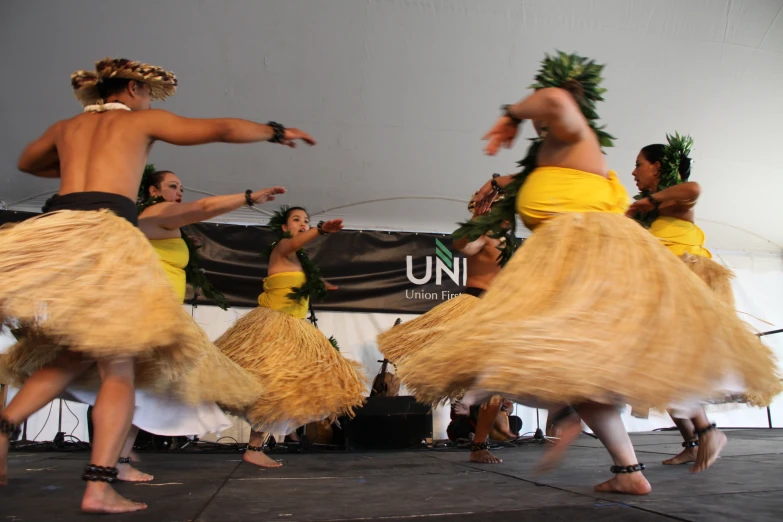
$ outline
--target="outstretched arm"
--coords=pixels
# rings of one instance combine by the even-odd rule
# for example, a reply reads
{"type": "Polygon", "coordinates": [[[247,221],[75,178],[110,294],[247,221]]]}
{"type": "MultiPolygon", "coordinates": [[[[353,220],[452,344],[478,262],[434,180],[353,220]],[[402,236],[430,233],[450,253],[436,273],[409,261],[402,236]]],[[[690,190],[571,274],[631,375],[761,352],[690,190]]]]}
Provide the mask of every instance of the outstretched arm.
{"type": "MultiPolygon", "coordinates": [[[[298,234],[293,238],[281,240],[274,250],[275,254],[286,257],[302,248],[307,244],[319,237],[320,233],[318,229],[314,227],[304,232],[298,234]]],[[[326,221],[322,226],[322,230],[327,233],[334,233],[343,229],[343,224],[341,219],[326,221]]]]}
{"type": "MultiPolygon", "coordinates": [[[[246,203],[245,193],[239,194],[213,196],[187,203],[177,203],[165,202],[147,207],[139,217],[139,225],[143,228],[147,226],[159,227],[170,230],[178,229],[187,225],[203,221],[243,207],[246,203]]],[[[253,192],[250,196],[253,202],[258,204],[275,200],[275,195],[285,193],[285,189],[280,186],[253,192]]]]}
{"type": "MultiPolygon", "coordinates": [[[[244,143],[254,143],[268,141],[274,137],[274,127],[242,119],[232,118],[198,119],[181,117],[164,110],[149,110],[137,113],[150,139],[162,141],[175,145],[184,146],[199,145],[218,142],[239,144],[244,143]]],[[[296,147],[295,140],[302,140],[311,145],[315,145],[315,140],[307,134],[297,129],[289,128],[285,132],[282,144],[291,147],[296,147]]]]}
{"type": "Polygon", "coordinates": [[[59,121],[47,129],[42,136],[28,145],[22,153],[18,161],[18,169],[23,172],[41,177],[60,178],[59,161],[59,157],[57,151],[55,138],[59,125],[59,121]]]}

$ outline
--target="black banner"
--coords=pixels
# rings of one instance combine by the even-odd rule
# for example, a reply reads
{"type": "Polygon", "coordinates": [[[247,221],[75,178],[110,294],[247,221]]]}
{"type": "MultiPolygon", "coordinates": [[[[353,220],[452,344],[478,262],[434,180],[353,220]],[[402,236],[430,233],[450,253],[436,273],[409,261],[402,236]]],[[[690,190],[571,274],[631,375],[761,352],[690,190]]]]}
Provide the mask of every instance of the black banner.
{"type": "MultiPolygon", "coordinates": [[[[307,248],[314,262],[320,267],[323,277],[340,288],[331,292],[325,301],[312,303],[317,310],[404,313],[422,313],[461,293],[466,279],[466,258],[452,251],[451,236],[441,234],[345,230],[314,241],[307,248]]],[[[201,265],[212,282],[226,297],[230,304],[237,307],[255,307],[267,272],[267,251],[275,236],[267,227],[205,223],[200,223],[183,228],[185,232],[200,244],[201,265]]],[[[0,210],[0,222],[19,221],[36,214],[0,210]]],[[[188,288],[187,301],[193,298],[193,288],[188,288]]],[[[201,296],[198,303],[211,304],[201,296]]]]}

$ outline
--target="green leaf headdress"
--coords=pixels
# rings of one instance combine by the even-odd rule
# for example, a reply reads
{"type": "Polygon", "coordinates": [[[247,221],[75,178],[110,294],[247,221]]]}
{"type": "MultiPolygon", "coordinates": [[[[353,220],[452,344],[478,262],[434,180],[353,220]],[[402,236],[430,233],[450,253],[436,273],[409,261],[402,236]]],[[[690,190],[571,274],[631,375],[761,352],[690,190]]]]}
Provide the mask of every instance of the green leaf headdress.
{"type": "Polygon", "coordinates": [[[660,181],[658,187],[659,191],[678,184],[687,180],[681,178],[680,169],[682,164],[685,159],[690,159],[690,155],[692,151],[694,142],[692,137],[688,135],[679,135],[676,131],[674,136],[666,135],[668,144],[664,147],[664,151],[660,169],[660,181]]]}
{"type": "Polygon", "coordinates": [[[558,50],[554,57],[547,54],[538,73],[535,78],[535,83],[529,87],[536,90],[553,87],[562,88],[569,91],[577,102],[583,114],[588,121],[590,126],[597,136],[601,147],[612,147],[615,138],[603,130],[605,126],[598,127],[597,122],[599,118],[596,109],[596,103],[604,100],[603,95],[607,90],[600,87],[600,83],[603,79],[601,75],[604,65],[596,64],[595,61],[575,54],[567,54],[558,50]]]}
{"type": "MultiPolygon", "coordinates": [[[[227,299],[211,282],[201,270],[198,251],[201,247],[195,245],[188,235],[181,230],[181,236],[187,247],[189,254],[188,263],[185,268],[186,282],[191,284],[195,288],[200,288],[204,296],[212,301],[223,310],[227,310],[229,306],[227,299]]],[[[166,200],[160,196],[154,197],[149,195],[149,188],[152,184],[152,175],[157,171],[154,164],[146,164],[138,193],[137,206],[138,215],[150,206],[166,200]]]]}
{"type": "MultiPolygon", "coordinates": [[[[613,137],[597,125],[598,115],[596,109],[596,103],[604,100],[602,95],[607,91],[599,86],[602,80],[601,73],[604,66],[575,54],[568,54],[558,51],[555,56],[546,55],[536,76],[535,82],[529,87],[536,90],[553,87],[565,89],[571,93],[598,139],[601,147],[613,147],[613,137]]],[[[496,238],[507,238],[502,244],[498,262],[502,267],[509,260],[519,245],[516,235],[516,197],[526,178],[537,167],[537,155],[545,135],[545,134],[531,139],[531,144],[525,157],[516,164],[522,169],[505,188],[505,198],[493,205],[489,212],[471,221],[459,223],[460,227],[451,235],[456,239],[466,238],[471,242],[483,235],[496,238]]]]}
{"type": "MultiPolygon", "coordinates": [[[[659,170],[660,180],[656,191],[660,191],[688,180],[689,175],[689,170],[684,180],[680,172],[682,166],[685,162],[690,162],[690,155],[693,147],[694,141],[692,137],[688,135],[680,135],[676,131],[674,136],[667,134],[667,145],[664,146],[662,157],[660,161],[661,165],[659,170]]],[[[659,216],[656,208],[648,213],[639,213],[634,216],[634,219],[649,229],[650,224],[659,216]]],[[[633,198],[639,200],[649,196],[651,191],[642,191],[633,198]]]]}
{"type": "MultiPolygon", "coordinates": [[[[310,258],[305,249],[299,249],[296,253],[301,265],[306,278],[305,282],[302,286],[294,288],[287,296],[290,300],[299,301],[307,298],[322,301],[326,298],[328,292],[321,276],[320,270],[310,258]]],[[[282,207],[271,216],[268,225],[279,238],[269,247],[268,255],[271,259],[271,252],[282,239],[287,239],[293,236],[288,232],[284,232],[282,228],[287,222],[287,218],[291,207],[287,205],[282,207]]]]}

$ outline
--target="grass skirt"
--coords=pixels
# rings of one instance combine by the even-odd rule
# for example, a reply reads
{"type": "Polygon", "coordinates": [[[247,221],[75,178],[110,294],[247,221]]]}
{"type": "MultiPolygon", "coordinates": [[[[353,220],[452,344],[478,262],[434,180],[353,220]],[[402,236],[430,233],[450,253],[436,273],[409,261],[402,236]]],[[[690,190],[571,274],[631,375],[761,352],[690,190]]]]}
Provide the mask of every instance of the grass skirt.
{"type": "Polygon", "coordinates": [[[242,317],[215,342],[223,354],[254,376],[265,392],[251,407],[233,413],[245,417],[255,430],[277,433],[280,426],[296,427],[312,422],[345,414],[352,415],[354,408],[362,404],[367,393],[368,383],[358,364],[343,357],[319,330],[305,321],[265,307],[257,307],[242,317]]]}
{"type": "Polygon", "coordinates": [[[79,211],[63,210],[39,216],[0,228],[0,322],[13,318],[25,327],[27,334],[23,341],[11,348],[7,359],[19,375],[29,374],[52,361],[65,349],[91,359],[132,357],[145,367],[145,374],[138,376],[140,380],[163,386],[179,379],[197,363],[199,356],[198,339],[192,325],[183,317],[181,304],[177,298],[155,252],[144,235],[130,223],[108,211],[79,211]]]}
{"type": "MultiPolygon", "coordinates": [[[[236,411],[254,404],[263,393],[263,387],[253,376],[222,353],[186,310],[180,307],[183,319],[191,328],[198,347],[198,356],[195,360],[195,366],[173,381],[165,382],[151,380],[146,377],[155,374],[150,371],[148,360],[137,362],[135,370],[137,388],[159,395],[165,395],[172,400],[192,406],[215,402],[225,409],[231,411],[236,411]]],[[[97,371],[93,368],[75,382],[76,387],[89,389],[98,388],[100,381],[97,371]]]]}
{"type": "Polygon", "coordinates": [[[713,292],[715,296],[731,307],[735,307],[734,296],[730,281],[734,278],[734,273],[728,268],[723,266],[708,258],[701,256],[697,256],[686,253],[679,257],[713,292]]]}
{"type": "MultiPolygon", "coordinates": [[[[462,294],[433,308],[426,313],[412,320],[394,327],[379,335],[377,339],[379,350],[393,365],[405,357],[426,349],[439,337],[431,328],[436,326],[445,327],[461,322],[465,313],[478,303],[479,298],[466,294],[462,294]]],[[[398,377],[403,377],[397,373],[398,377]]]]}
{"type": "Polygon", "coordinates": [[[530,397],[543,403],[576,404],[586,401],[609,403],[625,402],[634,406],[664,408],[722,394],[728,382],[738,382],[757,405],[764,406],[781,390],[776,361],[770,350],[742,324],[731,307],[716,299],[710,290],[688,267],[638,224],[622,215],[598,212],[563,214],[539,226],[493,282],[478,304],[457,325],[432,327],[440,337],[429,349],[403,359],[398,365],[407,387],[423,400],[436,403],[467,389],[514,398],[530,397]]]}

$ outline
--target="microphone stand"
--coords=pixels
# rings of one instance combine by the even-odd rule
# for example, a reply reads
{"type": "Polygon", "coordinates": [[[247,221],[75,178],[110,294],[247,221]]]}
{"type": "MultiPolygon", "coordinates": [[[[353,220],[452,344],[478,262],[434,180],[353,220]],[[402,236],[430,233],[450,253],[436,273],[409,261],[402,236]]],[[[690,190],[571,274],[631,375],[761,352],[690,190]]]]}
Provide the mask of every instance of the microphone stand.
{"type": "MultiPolygon", "coordinates": [[[[773,330],[756,334],[759,338],[764,336],[777,334],[783,332],[783,329],[773,330]]],[[[770,406],[767,406],[766,411],[767,409],[768,428],[773,429],[771,411],[770,406]]]]}

